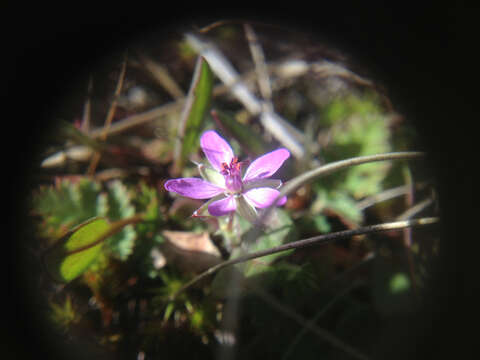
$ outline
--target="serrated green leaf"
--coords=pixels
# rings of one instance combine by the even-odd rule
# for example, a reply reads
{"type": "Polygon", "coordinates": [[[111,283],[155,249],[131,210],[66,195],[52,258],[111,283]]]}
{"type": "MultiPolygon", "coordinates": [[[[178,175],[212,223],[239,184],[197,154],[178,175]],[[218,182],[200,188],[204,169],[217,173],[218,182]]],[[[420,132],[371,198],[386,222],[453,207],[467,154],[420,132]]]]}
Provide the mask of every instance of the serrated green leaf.
{"type": "Polygon", "coordinates": [[[185,130],[182,142],[180,159],[178,159],[177,166],[181,168],[190,155],[198,149],[199,143],[199,139],[203,123],[211,102],[213,85],[213,74],[207,62],[201,57],[199,75],[193,78],[192,87],[188,96],[193,98],[187,100],[187,106],[191,106],[185,111],[188,111],[187,119],[185,125],[185,130]]]}
{"type": "Polygon", "coordinates": [[[97,241],[111,230],[111,226],[107,220],[103,218],[93,218],[77,226],[68,233],[51,248],[46,253],[44,257],[44,262],[47,270],[56,281],[67,283],[78,277],[88,269],[101,253],[102,249],[102,241],[93,246],[97,241]]]}
{"type": "Polygon", "coordinates": [[[135,203],[136,213],[144,213],[143,217],[144,221],[136,225],[137,236],[141,237],[148,234],[150,238],[156,231],[156,230],[161,223],[161,219],[159,210],[157,190],[141,181],[138,192],[133,199],[135,203]]]}
{"type": "MultiPolygon", "coordinates": [[[[324,119],[327,124],[332,125],[329,144],[324,150],[323,154],[327,163],[353,157],[391,152],[390,133],[387,116],[381,109],[376,99],[370,96],[363,97],[349,96],[344,98],[338,98],[332,101],[324,111],[324,119]]],[[[355,198],[359,198],[371,195],[382,190],[382,183],[392,165],[387,162],[376,162],[352,167],[344,172],[333,175],[323,183],[339,190],[345,190],[355,198]]]]}
{"type": "Polygon", "coordinates": [[[43,187],[33,196],[33,211],[42,217],[43,221],[40,225],[40,229],[42,236],[53,238],[57,238],[69,228],[73,224],[77,224],[95,216],[99,215],[97,211],[97,198],[100,193],[100,185],[97,183],[88,179],[82,179],[74,183],[68,180],[59,181],[55,186],[43,187]]]}
{"type": "MultiPolygon", "coordinates": [[[[130,217],[135,214],[135,209],[131,203],[130,195],[125,185],[123,185],[121,181],[117,180],[109,184],[107,200],[108,204],[108,210],[106,214],[107,217],[112,220],[118,220],[130,217]]],[[[134,244],[136,237],[136,233],[132,225],[126,225],[120,232],[109,238],[106,244],[110,253],[114,256],[124,261],[133,251],[134,244]]]]}

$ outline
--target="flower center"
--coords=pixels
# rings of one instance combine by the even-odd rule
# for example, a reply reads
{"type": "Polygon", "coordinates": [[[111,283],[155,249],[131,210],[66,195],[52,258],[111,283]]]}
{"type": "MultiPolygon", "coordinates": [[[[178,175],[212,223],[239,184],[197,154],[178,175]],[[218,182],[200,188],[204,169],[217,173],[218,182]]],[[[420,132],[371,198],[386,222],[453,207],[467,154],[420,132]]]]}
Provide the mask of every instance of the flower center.
{"type": "Polygon", "coordinates": [[[224,176],[225,180],[225,185],[228,190],[233,193],[238,193],[242,191],[243,184],[241,177],[241,167],[242,163],[238,162],[238,158],[234,157],[229,164],[225,163],[226,162],[222,163],[220,173],[224,176]]]}

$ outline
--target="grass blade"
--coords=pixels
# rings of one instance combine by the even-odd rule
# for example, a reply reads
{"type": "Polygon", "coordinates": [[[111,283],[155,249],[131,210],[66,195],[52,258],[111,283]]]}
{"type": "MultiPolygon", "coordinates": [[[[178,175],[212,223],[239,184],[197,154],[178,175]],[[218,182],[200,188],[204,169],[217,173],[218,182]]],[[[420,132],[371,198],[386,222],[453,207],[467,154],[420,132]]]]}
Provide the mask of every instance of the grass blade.
{"type": "Polygon", "coordinates": [[[192,82],[178,129],[178,137],[174,152],[175,160],[175,172],[179,172],[183,167],[189,155],[197,150],[203,122],[211,102],[213,85],[213,74],[208,64],[202,57],[197,62],[192,82]]]}

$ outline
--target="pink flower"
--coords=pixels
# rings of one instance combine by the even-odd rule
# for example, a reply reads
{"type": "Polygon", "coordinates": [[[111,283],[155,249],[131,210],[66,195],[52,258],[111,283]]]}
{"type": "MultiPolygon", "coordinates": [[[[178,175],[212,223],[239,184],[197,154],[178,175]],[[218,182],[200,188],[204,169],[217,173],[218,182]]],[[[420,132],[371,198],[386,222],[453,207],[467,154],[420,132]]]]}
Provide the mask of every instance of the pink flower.
{"type": "MultiPolygon", "coordinates": [[[[276,179],[269,179],[281,166],[290,155],[287,149],[281,148],[268,153],[254,160],[248,167],[242,177],[242,170],[243,162],[239,162],[232,149],[228,143],[214,131],[207,131],[201,135],[200,144],[205,155],[211,164],[211,168],[199,164],[199,169],[203,179],[197,178],[182,178],[168,180],[164,185],[166,190],[194,199],[211,199],[192,215],[197,216],[200,211],[207,207],[210,214],[214,216],[226,215],[236,211],[246,219],[253,222],[257,217],[256,208],[266,208],[274,202],[279,195],[278,189],[282,183],[276,179]]],[[[286,202],[286,197],[282,197],[276,204],[280,206],[286,202]]]]}

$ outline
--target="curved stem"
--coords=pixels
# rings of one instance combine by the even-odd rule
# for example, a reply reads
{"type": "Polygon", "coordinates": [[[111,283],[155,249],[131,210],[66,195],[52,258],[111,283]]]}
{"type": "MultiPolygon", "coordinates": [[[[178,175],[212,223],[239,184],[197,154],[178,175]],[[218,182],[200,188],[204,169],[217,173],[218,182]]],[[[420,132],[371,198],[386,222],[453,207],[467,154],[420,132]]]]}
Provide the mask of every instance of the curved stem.
{"type": "Polygon", "coordinates": [[[257,258],[293,249],[306,247],[316,244],[323,244],[356,235],[403,229],[406,228],[430,225],[439,222],[439,218],[434,217],[425,218],[401,221],[372,225],[360,228],[321,235],[293,242],[285,244],[268,249],[247,254],[234,259],[228,260],[214,266],[208,269],[204,272],[195,277],[185,284],[176,292],[170,296],[170,300],[175,299],[177,295],[187,289],[194,284],[203,279],[225,267],[248,261],[257,258]]]}
{"type": "Polygon", "coordinates": [[[282,188],[278,197],[278,199],[286,195],[290,194],[301,186],[312,180],[349,167],[366,163],[391,160],[401,160],[416,159],[424,156],[424,152],[394,152],[390,153],[371,155],[357,157],[353,158],[330,163],[316,168],[300,175],[287,182],[282,188]]]}

